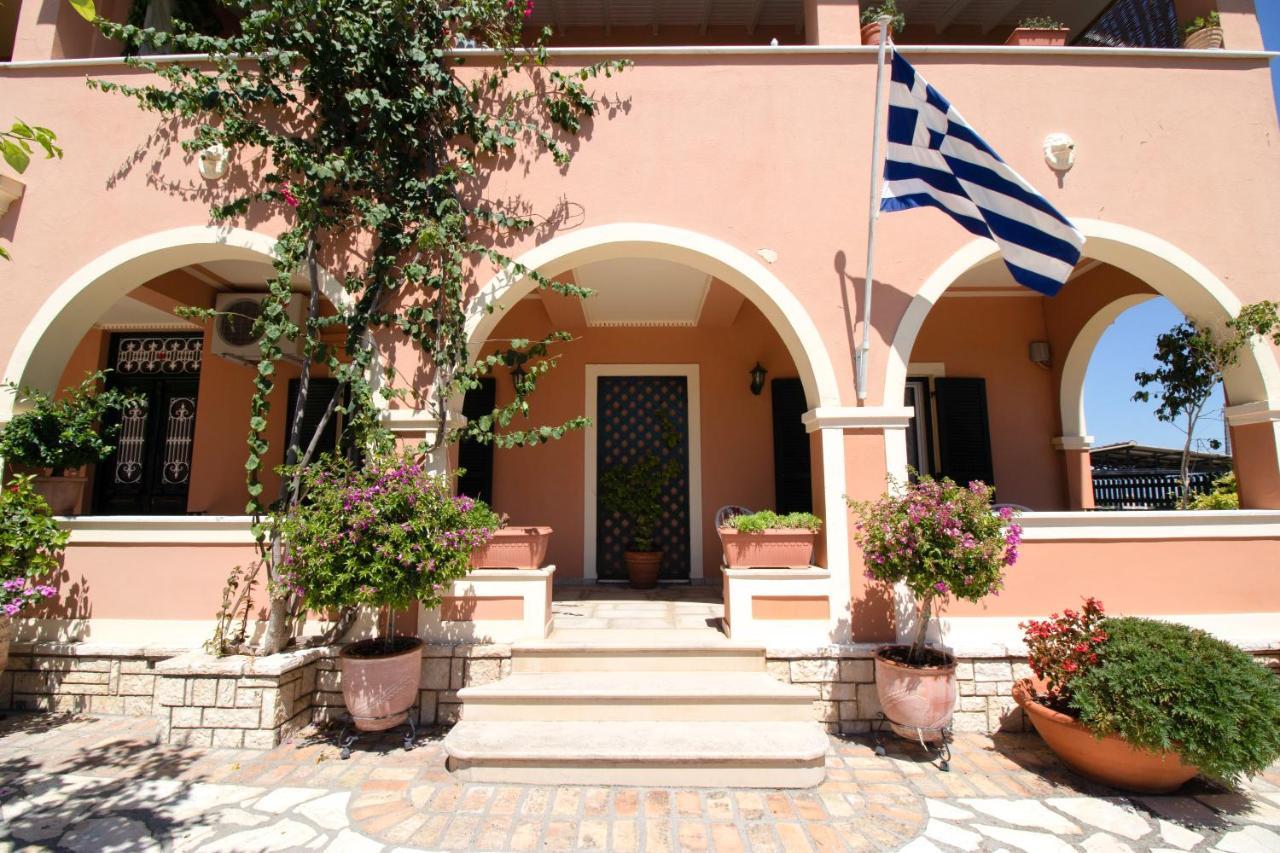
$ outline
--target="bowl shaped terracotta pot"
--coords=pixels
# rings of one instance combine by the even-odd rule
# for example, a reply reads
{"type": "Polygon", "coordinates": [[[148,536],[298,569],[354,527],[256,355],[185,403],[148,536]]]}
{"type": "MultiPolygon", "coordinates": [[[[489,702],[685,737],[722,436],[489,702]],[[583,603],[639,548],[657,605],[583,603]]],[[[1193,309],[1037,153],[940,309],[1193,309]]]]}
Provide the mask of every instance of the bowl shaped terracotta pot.
{"type": "Polygon", "coordinates": [[[34,482],[34,489],[45,499],[54,515],[74,515],[78,511],[87,480],[83,477],[53,476],[37,476],[34,482]]]}
{"type": "Polygon", "coordinates": [[[627,569],[630,586],[639,589],[650,589],[656,587],[663,559],[663,551],[625,551],[624,556],[624,562],[627,569]]]}
{"type": "Polygon", "coordinates": [[[861,26],[861,41],[863,45],[880,45],[879,24],[874,22],[861,26]]]}
{"type": "Polygon", "coordinates": [[[749,568],[806,567],[811,565],[817,533],[810,530],[776,529],[745,533],[728,528],[720,528],[719,533],[722,543],[725,565],[729,568],[749,568]]]}
{"type": "Polygon", "coordinates": [[[1014,699],[1029,717],[1037,732],[1060,760],[1072,770],[1087,778],[1122,789],[1143,793],[1166,793],[1176,790],[1198,774],[1198,769],[1183,763],[1178,755],[1172,752],[1159,753],[1136,748],[1114,734],[1098,738],[1076,719],[1044,706],[1034,699],[1034,687],[1030,680],[1024,679],[1015,683],[1012,692],[1014,699]]]}
{"type": "Polygon", "coordinates": [[[543,526],[529,527],[513,527],[496,530],[489,541],[472,552],[470,565],[474,568],[504,568],[532,570],[540,568],[545,559],[552,528],[543,526]]]}
{"type": "MultiPolygon", "coordinates": [[[[936,741],[942,738],[943,729],[950,724],[957,698],[956,663],[954,656],[947,654],[948,663],[940,665],[918,667],[905,665],[885,656],[886,649],[880,649],[875,658],[876,691],[884,714],[888,718],[895,733],[910,740],[936,741]]],[[[888,649],[901,649],[907,647],[897,646],[888,649]]]]}
{"type": "Polygon", "coordinates": [[[405,722],[408,710],[415,704],[420,684],[422,664],[422,641],[416,638],[396,637],[395,651],[388,654],[377,654],[383,640],[363,640],[347,645],[340,654],[341,685],[345,705],[357,729],[364,731],[383,731],[405,722]]]}

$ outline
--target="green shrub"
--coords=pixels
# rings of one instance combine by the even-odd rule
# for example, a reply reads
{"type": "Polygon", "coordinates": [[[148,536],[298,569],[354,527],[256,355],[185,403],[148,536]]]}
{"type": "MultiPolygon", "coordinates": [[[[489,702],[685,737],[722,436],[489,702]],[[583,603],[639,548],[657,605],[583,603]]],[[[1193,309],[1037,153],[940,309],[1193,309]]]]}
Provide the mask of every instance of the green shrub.
{"type": "Polygon", "coordinates": [[[43,581],[59,569],[59,557],[69,538],[69,533],[59,527],[47,503],[33,488],[31,476],[15,476],[0,491],[0,616],[16,616],[25,607],[43,598],[51,598],[56,589],[43,581]]]}
{"type": "Polygon", "coordinates": [[[1236,478],[1234,472],[1228,472],[1213,481],[1212,490],[1208,493],[1196,495],[1189,505],[1192,510],[1228,510],[1239,509],[1239,501],[1236,478]]]}
{"type": "Polygon", "coordinates": [[[101,421],[108,412],[122,410],[136,399],[119,391],[103,389],[105,371],[87,374],[79,386],[64,389],[63,396],[55,399],[36,389],[6,383],[3,387],[15,395],[15,404],[26,409],[16,413],[0,435],[0,456],[8,461],[36,468],[50,468],[54,476],[61,476],[65,470],[103,461],[114,451],[113,441],[120,428],[119,424],[109,428],[101,428],[101,421]]]}
{"type": "Polygon", "coordinates": [[[1198,16],[1184,24],[1184,34],[1188,36],[1200,30],[1221,26],[1220,15],[1218,11],[1212,11],[1203,17],[1198,16]]]}
{"type": "Polygon", "coordinates": [[[905,17],[899,10],[895,0],[882,0],[882,2],[873,3],[862,10],[860,20],[863,25],[876,23],[880,16],[885,15],[891,18],[889,29],[891,33],[900,33],[905,26],[905,17]]]}
{"type": "Polygon", "coordinates": [[[1102,650],[1102,664],[1088,669],[1070,682],[1070,705],[1078,712],[1080,721],[1097,735],[1115,734],[1137,747],[1178,752],[1186,763],[1199,767],[1206,774],[1234,784],[1244,776],[1257,774],[1280,757],[1280,680],[1245,652],[1202,631],[1177,624],[1138,618],[1109,618],[1102,623],[1108,638],[1102,650]]]}
{"type": "Polygon", "coordinates": [[[1033,16],[1021,19],[1017,24],[1017,28],[1039,30],[1059,30],[1067,28],[1065,24],[1051,17],[1045,16],[1033,16]]]}
{"type": "Polygon", "coordinates": [[[816,532],[821,529],[822,521],[813,514],[804,512],[795,512],[784,515],[780,515],[772,511],[765,510],[750,514],[733,516],[726,522],[728,526],[741,533],[753,533],[773,529],[801,529],[816,532]]]}

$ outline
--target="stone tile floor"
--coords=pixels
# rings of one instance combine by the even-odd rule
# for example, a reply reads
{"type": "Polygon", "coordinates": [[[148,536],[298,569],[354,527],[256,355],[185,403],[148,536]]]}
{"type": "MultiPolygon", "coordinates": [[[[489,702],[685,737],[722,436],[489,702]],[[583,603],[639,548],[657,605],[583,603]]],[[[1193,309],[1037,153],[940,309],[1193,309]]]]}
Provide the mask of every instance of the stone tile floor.
{"type": "Polygon", "coordinates": [[[719,588],[708,585],[690,584],[665,586],[652,590],[634,590],[624,586],[604,585],[555,587],[552,608],[558,633],[582,630],[703,630],[719,636],[724,609],[719,588]]]}
{"type": "Polygon", "coordinates": [[[1208,851],[1272,853],[1280,850],[1280,767],[1253,781],[1243,793],[1230,793],[1198,781],[1173,797],[1127,797],[1081,780],[1060,767],[1034,736],[958,736],[951,773],[938,772],[908,743],[894,743],[890,757],[875,757],[867,740],[832,738],[827,782],[814,789],[794,791],[459,784],[445,771],[439,733],[425,734],[412,752],[399,749],[397,739],[365,743],[346,762],[321,734],[313,733],[266,753],[156,746],[153,720],[71,715],[13,715],[0,723],[0,851],[68,850],[101,853],[160,850],[242,851],[571,850],[954,851],[1208,851]]]}

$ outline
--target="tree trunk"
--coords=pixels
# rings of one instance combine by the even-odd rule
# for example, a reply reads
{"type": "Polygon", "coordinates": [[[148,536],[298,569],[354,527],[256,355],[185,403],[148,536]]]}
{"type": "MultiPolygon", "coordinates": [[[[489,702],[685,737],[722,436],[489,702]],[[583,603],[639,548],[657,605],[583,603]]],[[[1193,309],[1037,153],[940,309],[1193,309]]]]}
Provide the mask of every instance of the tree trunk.
{"type": "Polygon", "coordinates": [[[932,602],[933,596],[931,592],[921,602],[919,614],[919,622],[916,632],[908,657],[908,664],[921,664],[926,641],[927,633],[932,614],[932,602]]]}

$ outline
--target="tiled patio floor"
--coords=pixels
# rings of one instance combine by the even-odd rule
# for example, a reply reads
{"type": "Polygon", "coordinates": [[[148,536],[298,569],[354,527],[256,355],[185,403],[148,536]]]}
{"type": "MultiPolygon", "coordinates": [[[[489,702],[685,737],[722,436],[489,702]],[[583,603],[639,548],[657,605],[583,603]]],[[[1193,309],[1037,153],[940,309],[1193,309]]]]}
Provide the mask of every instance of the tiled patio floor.
{"type": "Polygon", "coordinates": [[[625,585],[602,585],[558,587],[554,590],[552,607],[557,633],[590,630],[620,630],[643,631],[657,630],[706,631],[708,635],[720,635],[720,625],[724,611],[720,589],[709,585],[671,585],[652,590],[633,590],[625,585]]]}
{"type": "Polygon", "coordinates": [[[957,741],[951,774],[923,763],[910,745],[898,744],[889,758],[876,758],[866,741],[832,738],[827,782],[804,791],[578,787],[458,784],[446,773],[438,733],[424,736],[412,752],[398,749],[395,740],[362,746],[347,762],[322,738],[303,738],[267,753],[181,749],[155,745],[152,720],[78,716],[14,716],[0,723],[0,850],[126,851],[155,850],[255,851],[320,849],[350,853],[390,850],[908,850],[917,853],[958,850],[1060,851],[1219,850],[1231,853],[1280,851],[1280,769],[1254,782],[1243,796],[1196,783],[1177,796],[1128,798],[1082,781],[1062,769],[1034,736],[962,737],[957,741]]]}

